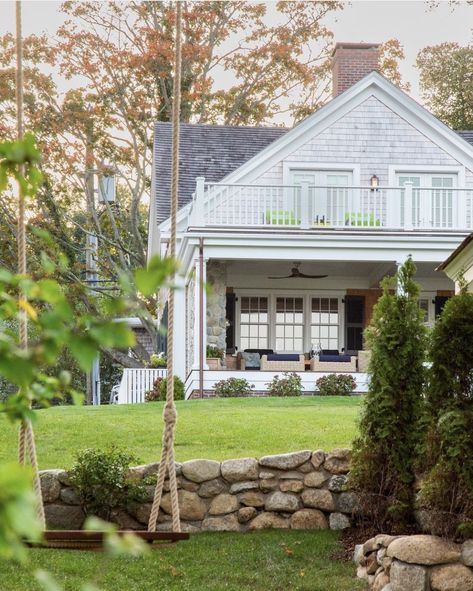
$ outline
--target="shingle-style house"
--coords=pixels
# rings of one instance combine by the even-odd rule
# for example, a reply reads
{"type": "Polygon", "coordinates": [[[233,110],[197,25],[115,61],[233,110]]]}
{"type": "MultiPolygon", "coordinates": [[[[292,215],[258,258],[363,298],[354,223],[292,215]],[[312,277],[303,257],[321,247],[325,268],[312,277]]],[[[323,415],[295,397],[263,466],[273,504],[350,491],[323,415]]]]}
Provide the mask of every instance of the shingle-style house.
{"type": "MultiPolygon", "coordinates": [[[[334,53],[333,100],[293,128],[241,127],[183,124],[181,134],[178,228],[178,256],[181,267],[181,289],[176,292],[175,361],[177,374],[185,381],[188,396],[203,386],[208,391],[218,379],[239,374],[260,389],[285,367],[299,368],[306,390],[313,390],[318,371],[345,368],[354,374],[362,391],[367,377],[350,360],[363,350],[363,333],[380,293],[379,283],[411,254],[416,265],[426,323],[433,323],[446,298],[453,294],[454,281],[434,270],[462,241],[473,227],[473,132],[454,132],[377,72],[378,46],[373,44],[337,44],[334,53]],[[213,345],[228,352],[227,370],[210,370],[206,361],[206,345],[213,345]],[[245,349],[257,351],[264,362],[262,370],[248,370],[255,362],[255,355],[243,355],[243,365],[237,365],[245,349]],[[320,349],[332,359],[319,359],[321,365],[311,364],[308,353],[320,349]],[[200,288],[204,282],[212,287],[210,294],[200,288]]],[[[150,214],[150,251],[165,253],[169,232],[169,186],[171,125],[158,122],[155,133],[155,153],[150,214]]]]}

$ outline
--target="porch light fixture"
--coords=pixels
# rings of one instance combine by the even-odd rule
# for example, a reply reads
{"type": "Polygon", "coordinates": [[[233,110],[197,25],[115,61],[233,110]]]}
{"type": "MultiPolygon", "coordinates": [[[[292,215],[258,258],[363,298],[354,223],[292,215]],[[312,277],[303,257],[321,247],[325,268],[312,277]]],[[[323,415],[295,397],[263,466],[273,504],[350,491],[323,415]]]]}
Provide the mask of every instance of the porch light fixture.
{"type": "Polygon", "coordinates": [[[370,180],[370,185],[372,189],[377,189],[379,186],[379,178],[374,174],[373,174],[370,180]]]}

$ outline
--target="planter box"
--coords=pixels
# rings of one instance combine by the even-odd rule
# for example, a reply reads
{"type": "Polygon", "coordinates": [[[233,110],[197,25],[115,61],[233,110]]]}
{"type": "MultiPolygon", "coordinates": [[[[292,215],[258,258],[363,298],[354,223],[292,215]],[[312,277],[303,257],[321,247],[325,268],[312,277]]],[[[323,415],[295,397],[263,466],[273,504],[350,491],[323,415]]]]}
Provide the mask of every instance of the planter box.
{"type": "Polygon", "coordinates": [[[222,365],[221,360],[220,358],[207,358],[206,361],[208,366],[210,370],[218,370],[222,369],[222,365]]]}
{"type": "Polygon", "coordinates": [[[236,370],[237,368],[237,356],[228,354],[227,356],[226,354],[225,365],[227,370],[236,370]]]}

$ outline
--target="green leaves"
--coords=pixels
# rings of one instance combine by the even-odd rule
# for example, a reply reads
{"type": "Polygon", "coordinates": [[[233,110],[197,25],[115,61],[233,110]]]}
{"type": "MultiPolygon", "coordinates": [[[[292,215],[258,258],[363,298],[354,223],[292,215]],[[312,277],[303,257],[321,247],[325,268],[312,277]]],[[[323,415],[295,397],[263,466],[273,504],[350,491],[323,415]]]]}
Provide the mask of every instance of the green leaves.
{"type": "Polygon", "coordinates": [[[89,371],[92,366],[93,362],[97,355],[97,343],[90,335],[84,334],[85,335],[77,334],[72,334],[68,345],[73,356],[84,371],[89,371]]]}
{"type": "Polygon", "coordinates": [[[36,165],[40,162],[40,154],[36,146],[34,136],[30,133],[26,133],[22,141],[8,141],[0,143],[0,191],[2,191],[7,187],[8,181],[10,176],[14,177],[20,187],[20,191],[23,196],[31,196],[35,194],[42,180],[42,175],[36,165]]]}
{"type": "Polygon", "coordinates": [[[91,531],[98,531],[105,532],[105,549],[107,553],[113,556],[122,556],[136,557],[141,556],[149,552],[149,548],[144,540],[130,533],[122,535],[116,534],[117,526],[96,517],[91,516],[86,520],[84,528],[91,531]]]}
{"type": "Polygon", "coordinates": [[[135,345],[135,339],[133,334],[124,322],[108,322],[92,327],[90,330],[90,335],[102,346],[108,348],[116,347],[117,348],[127,348],[135,345]]]}
{"type": "Polygon", "coordinates": [[[149,262],[147,268],[138,269],[135,273],[135,284],[138,290],[145,296],[150,296],[154,294],[165,284],[166,280],[176,272],[177,266],[174,260],[167,258],[162,259],[162,258],[155,256],[149,262]]]}
{"type": "Polygon", "coordinates": [[[33,541],[39,541],[41,537],[41,526],[36,517],[35,505],[36,501],[32,489],[32,474],[30,469],[14,464],[0,465],[0,558],[21,560],[25,558],[25,550],[20,540],[25,537],[33,541]]]}

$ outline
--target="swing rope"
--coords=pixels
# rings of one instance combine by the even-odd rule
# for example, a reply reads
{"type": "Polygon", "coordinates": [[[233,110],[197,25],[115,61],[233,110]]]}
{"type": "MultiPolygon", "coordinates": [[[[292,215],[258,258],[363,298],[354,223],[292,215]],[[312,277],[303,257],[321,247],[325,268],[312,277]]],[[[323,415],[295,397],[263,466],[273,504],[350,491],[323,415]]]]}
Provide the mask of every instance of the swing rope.
{"type": "MultiPolygon", "coordinates": [[[[23,420],[20,426],[19,433],[18,458],[20,464],[25,465],[27,453],[33,472],[33,482],[34,490],[37,500],[37,511],[38,517],[44,530],[46,525],[45,518],[35,443],[34,431],[30,420],[23,420]]],[[[16,98],[17,120],[17,140],[22,141],[24,134],[23,103],[23,51],[21,17],[21,2],[16,0],[16,57],[17,61],[16,74],[16,98]]],[[[25,199],[21,188],[19,188],[18,207],[18,222],[17,237],[18,259],[18,272],[21,276],[27,273],[26,253],[25,218],[25,199]]],[[[26,312],[20,308],[19,319],[19,338],[21,348],[28,349],[28,324],[26,312]]],[[[25,293],[19,293],[20,300],[25,300],[25,293]]]]}
{"type": "MultiPolygon", "coordinates": [[[[170,496],[171,500],[172,527],[174,532],[181,532],[174,450],[174,434],[177,415],[174,398],[173,346],[174,342],[174,290],[170,288],[168,298],[168,329],[167,352],[167,380],[166,401],[163,412],[164,426],[161,460],[159,466],[157,482],[152,507],[148,524],[148,531],[156,531],[160,506],[166,473],[169,473],[170,496]]],[[[182,9],[181,2],[177,0],[176,9],[175,51],[172,114],[172,168],[171,191],[171,230],[169,250],[169,256],[174,260],[176,252],[176,224],[178,200],[179,132],[181,72],[181,21],[182,9]]],[[[174,272],[170,279],[172,284],[174,280],[174,272]]]]}

